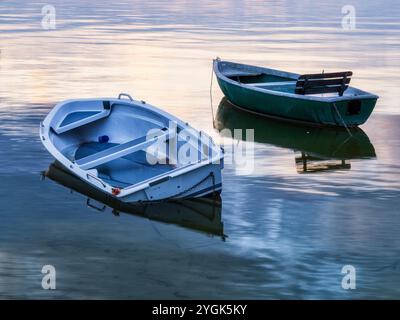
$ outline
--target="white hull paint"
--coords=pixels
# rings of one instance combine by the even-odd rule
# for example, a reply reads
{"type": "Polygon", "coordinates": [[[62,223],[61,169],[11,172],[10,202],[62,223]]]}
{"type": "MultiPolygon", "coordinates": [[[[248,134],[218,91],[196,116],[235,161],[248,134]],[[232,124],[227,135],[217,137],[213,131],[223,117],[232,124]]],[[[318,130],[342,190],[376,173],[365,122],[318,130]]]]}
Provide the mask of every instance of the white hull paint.
{"type": "Polygon", "coordinates": [[[146,149],[152,145],[152,141],[148,139],[142,139],[150,129],[160,129],[168,144],[180,132],[186,129],[201,136],[206,136],[175,117],[153,106],[141,101],[107,98],[102,99],[91,99],[69,100],[56,105],[40,125],[40,133],[41,141],[54,158],[72,173],[90,185],[124,202],[157,201],[172,199],[201,197],[214,193],[219,193],[222,187],[221,172],[223,165],[223,153],[221,148],[213,143],[211,139],[207,136],[210,142],[205,153],[203,144],[198,147],[199,159],[188,164],[177,161],[176,165],[154,166],[144,163],[142,159],[146,149]],[[111,147],[104,150],[97,150],[93,154],[85,155],[78,159],[77,155],[82,145],[94,144],[89,147],[104,147],[104,143],[96,143],[102,136],[106,136],[111,147]],[[165,129],[171,121],[177,125],[177,131],[165,129]]]}

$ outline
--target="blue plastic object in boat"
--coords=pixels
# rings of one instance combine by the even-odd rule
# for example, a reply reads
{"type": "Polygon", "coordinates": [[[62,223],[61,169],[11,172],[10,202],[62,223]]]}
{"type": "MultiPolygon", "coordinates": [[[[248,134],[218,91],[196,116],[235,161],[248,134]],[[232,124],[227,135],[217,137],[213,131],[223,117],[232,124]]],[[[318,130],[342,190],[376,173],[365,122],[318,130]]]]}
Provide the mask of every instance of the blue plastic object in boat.
{"type": "Polygon", "coordinates": [[[102,135],[104,136],[99,136],[98,139],[99,142],[102,143],[107,143],[109,141],[109,137],[106,135],[102,135]]]}

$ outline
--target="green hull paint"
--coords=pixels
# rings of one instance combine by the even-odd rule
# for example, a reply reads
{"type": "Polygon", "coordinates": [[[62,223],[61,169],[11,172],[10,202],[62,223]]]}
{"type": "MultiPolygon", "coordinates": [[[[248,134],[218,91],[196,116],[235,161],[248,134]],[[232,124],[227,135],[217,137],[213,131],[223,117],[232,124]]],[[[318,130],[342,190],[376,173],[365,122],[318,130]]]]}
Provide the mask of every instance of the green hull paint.
{"type": "Polygon", "coordinates": [[[256,89],[245,84],[234,81],[220,73],[218,69],[218,65],[213,65],[220,88],[229,101],[238,106],[249,110],[255,112],[296,121],[308,122],[321,125],[345,126],[357,126],[363,124],[370,116],[375,106],[378,97],[358,90],[359,95],[346,97],[328,98],[321,97],[319,98],[304,96],[281,91],[264,90],[256,89]],[[350,101],[357,100],[360,105],[360,109],[359,113],[351,115],[348,110],[350,101]]]}

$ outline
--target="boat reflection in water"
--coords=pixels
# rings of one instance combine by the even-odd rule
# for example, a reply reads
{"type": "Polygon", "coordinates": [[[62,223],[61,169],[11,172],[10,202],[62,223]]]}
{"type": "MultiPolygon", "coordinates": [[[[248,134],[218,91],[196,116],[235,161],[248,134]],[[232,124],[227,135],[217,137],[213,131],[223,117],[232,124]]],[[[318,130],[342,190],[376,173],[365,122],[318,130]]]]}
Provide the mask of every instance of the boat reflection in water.
{"type": "Polygon", "coordinates": [[[125,203],[102,192],[84,182],[64,169],[62,165],[56,161],[50,165],[48,169],[44,172],[44,177],[47,177],[69,189],[73,190],[87,197],[86,205],[99,211],[106,211],[107,207],[111,207],[113,215],[118,215],[122,213],[130,214],[147,218],[153,220],[177,225],[197,231],[203,232],[215,236],[220,236],[224,241],[226,237],[223,232],[223,223],[221,220],[221,209],[222,205],[220,196],[211,198],[181,199],[176,201],[160,202],[125,203]],[[94,204],[92,200],[102,204],[99,206],[94,204]]]}
{"type": "Polygon", "coordinates": [[[324,171],[341,170],[349,170],[351,167],[350,160],[359,159],[367,159],[376,158],[375,150],[368,137],[364,131],[359,128],[350,128],[351,136],[345,128],[335,127],[321,127],[311,126],[272,119],[245,111],[233,105],[224,97],[220,103],[216,117],[215,125],[218,130],[229,129],[244,129],[249,128],[254,129],[254,138],[255,142],[265,143],[280,147],[294,150],[297,154],[295,158],[297,173],[311,173],[324,171]]]}

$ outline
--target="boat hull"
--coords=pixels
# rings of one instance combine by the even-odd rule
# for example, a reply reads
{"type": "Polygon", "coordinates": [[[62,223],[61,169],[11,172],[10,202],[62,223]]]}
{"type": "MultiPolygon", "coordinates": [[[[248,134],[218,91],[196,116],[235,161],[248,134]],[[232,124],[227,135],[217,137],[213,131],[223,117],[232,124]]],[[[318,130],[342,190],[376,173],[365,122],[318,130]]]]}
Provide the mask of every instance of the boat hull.
{"type": "Polygon", "coordinates": [[[219,164],[210,164],[172,178],[155,185],[150,185],[146,188],[142,190],[123,197],[119,198],[120,201],[128,203],[144,202],[163,201],[174,199],[185,199],[205,197],[212,195],[220,195],[222,187],[221,168],[219,164]]]}
{"type": "Polygon", "coordinates": [[[100,190],[105,194],[127,203],[161,201],[202,197],[220,193],[222,186],[221,171],[223,167],[223,151],[204,133],[194,129],[190,125],[163,111],[142,101],[108,98],[86,99],[70,100],[57,104],[40,125],[40,135],[43,145],[64,168],[91,186],[100,190]],[[156,135],[150,135],[155,129],[156,135]]]}
{"type": "Polygon", "coordinates": [[[217,61],[214,68],[220,88],[229,101],[235,105],[250,111],[268,116],[275,117],[292,121],[310,123],[318,125],[337,126],[346,126],[350,127],[360,125],[366,122],[375,107],[378,97],[373,95],[369,95],[356,97],[338,97],[337,99],[311,98],[304,96],[293,94],[283,94],[269,90],[259,90],[237,82],[230,79],[222,75],[218,70],[217,61]],[[349,108],[356,103],[358,111],[355,113],[349,112],[349,108]]]}

